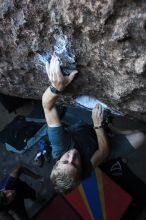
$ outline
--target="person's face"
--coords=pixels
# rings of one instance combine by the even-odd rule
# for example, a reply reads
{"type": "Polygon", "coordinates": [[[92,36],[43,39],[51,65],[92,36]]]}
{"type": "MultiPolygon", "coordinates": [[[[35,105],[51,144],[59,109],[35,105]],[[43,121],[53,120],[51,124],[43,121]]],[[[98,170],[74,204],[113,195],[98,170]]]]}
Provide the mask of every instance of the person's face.
{"type": "Polygon", "coordinates": [[[3,204],[6,205],[10,204],[13,200],[15,196],[16,193],[15,190],[5,190],[1,192],[3,200],[3,204]]]}
{"type": "Polygon", "coordinates": [[[79,152],[75,149],[71,149],[62,156],[59,161],[59,168],[60,168],[66,173],[76,174],[76,173],[81,171],[81,160],[79,152]]]}

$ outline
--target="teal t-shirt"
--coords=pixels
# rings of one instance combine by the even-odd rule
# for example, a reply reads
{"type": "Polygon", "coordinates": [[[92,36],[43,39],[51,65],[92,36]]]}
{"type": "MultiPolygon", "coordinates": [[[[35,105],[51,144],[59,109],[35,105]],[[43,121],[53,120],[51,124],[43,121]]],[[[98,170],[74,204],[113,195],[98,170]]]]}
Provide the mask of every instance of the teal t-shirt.
{"type": "Polygon", "coordinates": [[[80,154],[82,163],[83,177],[84,178],[90,175],[91,172],[93,168],[91,162],[90,163],[91,158],[94,153],[98,148],[97,140],[95,131],[94,130],[91,126],[81,121],[80,121],[75,124],[66,128],[62,126],[58,127],[49,127],[48,129],[48,133],[49,139],[51,143],[52,149],[52,154],[53,158],[57,160],[65,153],[69,150],[74,148],[78,150],[80,154]]]}

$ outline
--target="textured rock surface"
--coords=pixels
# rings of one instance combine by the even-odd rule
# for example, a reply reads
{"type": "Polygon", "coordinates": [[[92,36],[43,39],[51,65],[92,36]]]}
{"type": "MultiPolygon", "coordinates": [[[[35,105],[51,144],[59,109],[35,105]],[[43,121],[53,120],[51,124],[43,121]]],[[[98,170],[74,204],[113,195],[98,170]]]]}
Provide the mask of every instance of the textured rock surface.
{"type": "Polygon", "coordinates": [[[0,0],[0,92],[7,94],[23,97],[39,99],[48,84],[47,76],[43,64],[38,61],[37,52],[51,48],[55,31],[60,30],[69,37],[73,38],[75,52],[77,57],[77,65],[79,72],[78,76],[74,82],[68,89],[64,100],[71,100],[71,96],[86,94],[95,96],[102,101],[114,108],[146,121],[146,7],[145,0],[87,0],[49,0],[0,0]]]}

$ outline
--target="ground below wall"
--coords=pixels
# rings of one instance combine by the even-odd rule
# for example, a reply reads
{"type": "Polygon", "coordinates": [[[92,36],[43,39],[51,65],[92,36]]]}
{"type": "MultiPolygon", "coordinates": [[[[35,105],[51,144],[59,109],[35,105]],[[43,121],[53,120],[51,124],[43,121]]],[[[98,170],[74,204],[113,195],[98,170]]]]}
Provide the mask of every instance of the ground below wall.
{"type": "Polygon", "coordinates": [[[92,1],[82,0],[78,1],[64,0],[59,1],[55,0],[47,1],[49,0],[22,0],[16,1],[6,0],[2,0],[0,7],[0,93],[27,98],[40,99],[45,89],[49,84],[43,63],[38,58],[38,53],[50,50],[54,43],[54,37],[56,33],[62,34],[72,40],[76,56],[76,64],[79,74],[63,96],[60,101],[65,103],[72,102],[74,97],[82,94],[94,96],[113,108],[135,117],[146,122],[146,46],[145,42],[146,38],[146,18],[145,14],[146,8],[145,0],[136,0],[132,1],[128,0],[118,1],[119,0],[92,1]]]}

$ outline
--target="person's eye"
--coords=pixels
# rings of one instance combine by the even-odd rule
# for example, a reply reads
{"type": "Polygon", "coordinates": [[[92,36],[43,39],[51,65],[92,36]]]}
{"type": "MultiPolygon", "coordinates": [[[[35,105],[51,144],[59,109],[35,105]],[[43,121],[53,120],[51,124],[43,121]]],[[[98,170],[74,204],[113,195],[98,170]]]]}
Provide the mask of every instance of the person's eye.
{"type": "Polygon", "coordinates": [[[69,162],[66,160],[61,162],[64,164],[67,164],[69,162]]]}

